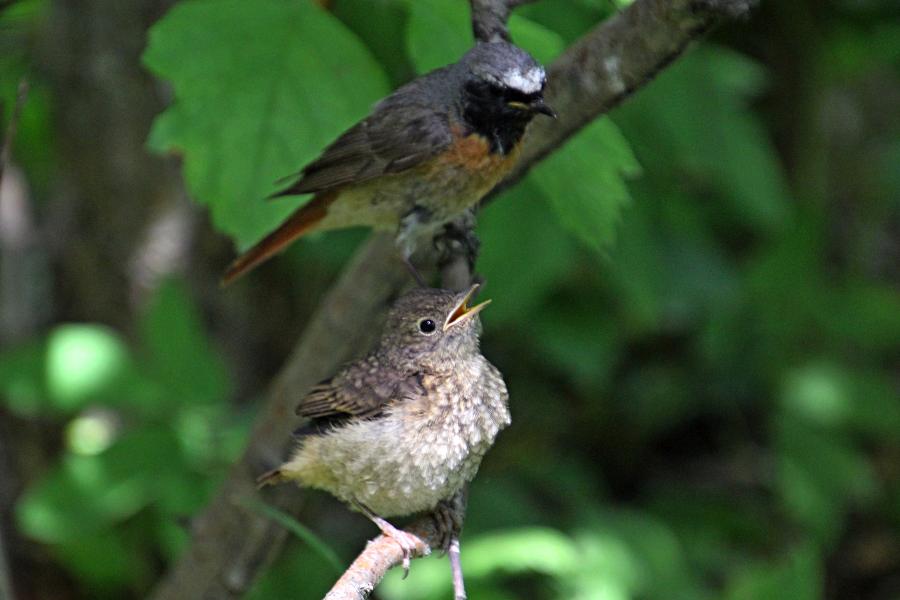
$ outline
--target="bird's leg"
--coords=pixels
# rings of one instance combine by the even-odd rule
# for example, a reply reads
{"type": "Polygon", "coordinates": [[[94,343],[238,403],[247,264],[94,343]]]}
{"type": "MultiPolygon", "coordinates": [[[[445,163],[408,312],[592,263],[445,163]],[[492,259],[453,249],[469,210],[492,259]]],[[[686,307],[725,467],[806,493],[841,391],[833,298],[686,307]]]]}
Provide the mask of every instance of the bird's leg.
{"type": "Polygon", "coordinates": [[[404,253],[402,256],[402,260],[404,264],[408,270],[419,286],[424,288],[428,286],[423,278],[411,261],[411,258],[404,253]]]}
{"type": "Polygon", "coordinates": [[[460,557],[460,550],[459,535],[463,525],[466,503],[466,490],[464,489],[456,493],[451,499],[440,502],[435,508],[433,515],[443,551],[448,555],[450,564],[455,597],[455,600],[466,600],[466,595],[460,557]]]}
{"type": "Polygon", "coordinates": [[[415,535],[399,529],[394,526],[386,520],[376,514],[363,504],[357,501],[354,503],[355,507],[374,523],[381,531],[383,535],[392,539],[400,545],[403,553],[403,558],[402,567],[404,572],[403,579],[407,577],[409,572],[411,557],[415,554],[419,553],[420,546],[425,548],[424,554],[428,554],[430,548],[422,539],[415,535]]]}
{"type": "Polygon", "coordinates": [[[396,243],[399,248],[404,263],[420,287],[429,287],[411,261],[411,258],[420,245],[423,238],[428,236],[433,228],[431,221],[432,214],[430,210],[422,206],[415,206],[401,218],[396,235],[396,243]]]}
{"type": "Polygon", "coordinates": [[[451,539],[448,552],[451,568],[452,580],[454,591],[454,600],[467,600],[462,571],[460,556],[460,547],[458,538],[455,534],[451,539]]]}
{"type": "Polygon", "coordinates": [[[476,221],[474,208],[470,208],[453,220],[445,225],[440,233],[433,241],[438,254],[438,267],[444,272],[452,263],[462,262],[468,269],[469,273],[474,273],[474,268],[480,247],[480,242],[475,232],[476,221]]]}

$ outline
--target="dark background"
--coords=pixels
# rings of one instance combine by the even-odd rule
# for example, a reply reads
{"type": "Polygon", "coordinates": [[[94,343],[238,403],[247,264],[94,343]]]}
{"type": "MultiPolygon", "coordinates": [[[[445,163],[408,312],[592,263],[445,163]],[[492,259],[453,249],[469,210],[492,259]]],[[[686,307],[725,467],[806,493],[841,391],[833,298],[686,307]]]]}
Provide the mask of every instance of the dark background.
{"type": "MultiPolygon", "coordinates": [[[[514,425],[500,436],[472,487],[462,556],[472,599],[561,598],[894,599],[900,594],[900,8],[889,0],[764,0],[751,16],[708,35],[610,116],[594,124],[483,211],[479,226],[486,297],[484,354],[502,370],[510,389],[514,425]]],[[[235,250],[255,240],[296,205],[263,203],[273,181],[300,165],[390,89],[420,72],[453,60],[471,44],[466,3],[459,0],[334,0],[321,8],[302,0],[194,1],[122,0],[20,0],[0,8],[0,90],[7,127],[20,78],[31,85],[3,182],[0,219],[0,528],[4,553],[0,584],[26,600],[144,597],[188,542],[191,516],[203,507],[242,448],[261,398],[330,283],[365,232],[337,232],[303,242],[230,289],[220,291],[216,280],[235,250]]],[[[604,0],[545,0],[518,10],[510,24],[513,38],[545,61],[624,5],[604,0]]],[[[319,598],[337,576],[326,555],[295,538],[250,595],[254,598],[319,598]]],[[[347,564],[375,532],[367,522],[325,495],[312,493],[302,521],[347,564]]],[[[449,597],[446,560],[417,560],[407,582],[392,572],[377,593],[384,599],[449,597]]]]}

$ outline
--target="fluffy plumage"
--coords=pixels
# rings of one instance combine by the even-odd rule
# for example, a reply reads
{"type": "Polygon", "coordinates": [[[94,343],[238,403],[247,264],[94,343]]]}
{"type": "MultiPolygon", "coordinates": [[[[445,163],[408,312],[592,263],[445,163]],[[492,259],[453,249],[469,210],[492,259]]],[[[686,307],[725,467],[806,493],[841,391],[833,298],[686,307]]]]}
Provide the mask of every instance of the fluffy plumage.
{"type": "Polygon", "coordinates": [[[326,490],[352,506],[361,504],[382,517],[408,514],[434,509],[439,502],[449,499],[475,476],[482,458],[500,430],[510,423],[506,388],[500,372],[479,353],[480,325],[477,314],[481,306],[470,308],[465,304],[475,288],[461,295],[442,290],[418,289],[400,298],[389,313],[384,333],[370,355],[345,367],[332,378],[315,387],[297,406],[297,413],[311,419],[307,434],[302,436],[289,462],[262,477],[263,484],[291,480],[303,486],[326,490]]]}

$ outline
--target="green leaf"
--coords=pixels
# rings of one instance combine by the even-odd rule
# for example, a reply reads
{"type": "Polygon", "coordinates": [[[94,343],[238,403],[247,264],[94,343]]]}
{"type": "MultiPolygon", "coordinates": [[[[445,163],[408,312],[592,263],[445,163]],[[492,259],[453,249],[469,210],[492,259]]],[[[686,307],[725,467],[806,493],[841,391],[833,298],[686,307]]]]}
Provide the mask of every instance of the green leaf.
{"type": "MultiPolygon", "coordinates": [[[[301,544],[293,544],[289,541],[285,550],[281,553],[267,572],[263,574],[245,596],[246,600],[283,600],[287,598],[306,599],[310,600],[323,598],[334,583],[334,575],[322,560],[321,556],[301,544]]],[[[415,572],[415,568],[421,565],[422,561],[417,561],[411,572],[415,572]]]]}
{"type": "Polygon", "coordinates": [[[745,570],[731,581],[724,597],[728,600],[818,600],[825,597],[822,583],[824,579],[823,567],[818,553],[812,545],[805,545],[793,551],[781,561],[768,565],[755,566],[745,570]]]}
{"type": "Polygon", "coordinates": [[[54,170],[55,149],[52,113],[53,93],[43,79],[44,70],[35,67],[35,47],[51,11],[51,3],[46,0],[21,0],[11,3],[4,3],[0,13],[0,131],[5,132],[15,105],[20,81],[25,80],[30,84],[27,99],[20,115],[15,142],[12,148],[14,162],[25,169],[30,187],[38,192],[31,197],[39,201],[54,170]]]}
{"type": "Polygon", "coordinates": [[[226,402],[228,393],[228,377],[223,361],[212,347],[207,337],[199,315],[182,284],[170,281],[161,285],[141,321],[141,331],[147,359],[144,363],[150,377],[166,389],[164,401],[168,406],[226,402]]]}
{"type": "Polygon", "coordinates": [[[409,53],[417,71],[424,73],[456,61],[471,48],[474,42],[469,19],[469,9],[466,3],[449,0],[411,0],[409,4],[410,12],[407,39],[409,53]]]}
{"type": "Polygon", "coordinates": [[[127,348],[118,334],[102,325],[62,325],[53,331],[47,342],[46,369],[47,389],[57,408],[66,411],[76,410],[88,402],[109,394],[120,384],[124,372],[131,369],[131,359],[127,348]]]}
{"type": "Polygon", "coordinates": [[[479,215],[478,232],[484,248],[491,250],[481,253],[477,269],[486,279],[485,291],[486,295],[499,294],[483,316],[487,327],[511,321],[535,311],[543,299],[567,273],[575,258],[574,244],[554,219],[541,197],[541,192],[527,179],[514,189],[494,201],[479,215]]]}
{"type": "Polygon", "coordinates": [[[561,532],[549,528],[535,527],[518,529],[481,536],[468,544],[466,550],[467,572],[477,578],[498,571],[513,573],[532,571],[562,577],[570,574],[579,567],[579,551],[573,540],[561,532]]]}
{"type": "Polygon", "coordinates": [[[91,592],[101,597],[120,597],[122,588],[135,583],[139,574],[149,575],[143,570],[147,569],[146,557],[139,554],[127,544],[122,533],[108,530],[79,537],[56,546],[54,550],[62,563],[84,583],[90,586],[91,592]]]}
{"type": "MultiPolygon", "coordinates": [[[[535,528],[514,529],[481,536],[466,541],[463,553],[464,568],[467,584],[478,583],[499,572],[509,574],[529,572],[553,576],[562,580],[578,568],[581,558],[573,540],[561,532],[548,528],[535,528]]],[[[445,561],[430,557],[415,562],[406,581],[396,569],[388,573],[379,588],[379,593],[388,600],[420,600],[444,598],[451,589],[451,579],[445,561]]]]}
{"type": "Polygon", "coordinates": [[[383,72],[362,44],[339,21],[308,0],[194,0],[177,5],[152,28],[144,62],[157,75],[172,82],[176,101],[155,122],[148,144],[157,151],[176,151],[184,155],[185,178],[195,199],[210,206],[215,225],[245,247],[281,222],[300,202],[289,198],[267,203],[262,199],[276,189],[275,181],[296,172],[347,127],[366,115],[372,104],[388,91],[383,72]]]}
{"type": "Polygon", "coordinates": [[[762,68],[745,56],[724,48],[705,46],[695,49],[668,68],[653,82],[616,112],[616,118],[637,150],[638,158],[646,169],[658,178],[669,181],[664,185],[699,194],[712,190],[721,197],[725,210],[716,205],[716,218],[729,218],[733,224],[765,233],[776,231],[785,223],[790,213],[790,197],[783,168],[761,120],[749,109],[748,104],[763,89],[765,78],[762,68]]]}
{"type": "Polygon", "coordinates": [[[52,409],[52,404],[49,400],[49,394],[46,388],[45,366],[46,346],[45,341],[34,341],[0,354],[0,398],[11,411],[21,416],[33,416],[52,409]]]}
{"type": "Polygon", "coordinates": [[[560,35],[537,22],[513,13],[510,18],[508,24],[510,35],[515,44],[526,50],[537,60],[544,65],[548,65],[560,55],[565,48],[565,43],[560,35]]]}
{"type": "Polygon", "coordinates": [[[565,227],[579,239],[595,250],[602,250],[612,242],[621,211],[630,198],[624,178],[639,175],[640,168],[628,144],[615,125],[608,119],[598,119],[586,127],[534,169],[531,177],[544,194],[565,227]]]}
{"type": "Polygon", "coordinates": [[[57,327],[44,339],[32,342],[0,356],[0,388],[10,409],[23,416],[42,414],[71,414],[91,404],[105,404],[113,406],[134,407],[150,413],[159,403],[160,395],[157,383],[144,377],[121,336],[106,326],[91,324],[68,324],[57,327]]]}
{"type": "Polygon", "coordinates": [[[809,530],[821,544],[832,544],[841,532],[845,511],[854,504],[867,502],[874,496],[878,484],[871,466],[864,455],[843,436],[834,431],[823,431],[802,421],[789,413],[776,417],[775,427],[778,451],[778,487],[782,502],[790,515],[809,530]]]}
{"type": "Polygon", "coordinates": [[[580,38],[595,26],[615,12],[615,5],[613,0],[556,0],[550,3],[538,2],[524,5],[516,9],[513,16],[523,16],[548,28],[560,36],[566,46],[570,45],[580,38]]]}
{"type": "Polygon", "coordinates": [[[626,327],[640,334],[656,331],[662,326],[672,329],[686,328],[698,320],[705,321],[710,309],[728,305],[736,295],[739,283],[737,271],[728,261],[703,218],[696,199],[675,191],[666,191],[664,195],[657,190],[649,176],[633,183],[630,188],[635,200],[632,207],[622,213],[622,224],[618,227],[615,247],[609,249],[607,276],[613,282],[626,327]]]}
{"type": "Polygon", "coordinates": [[[534,319],[529,337],[534,339],[535,350],[543,355],[545,360],[570,378],[584,389],[596,390],[606,380],[616,363],[618,348],[617,332],[614,322],[605,314],[596,310],[596,303],[588,301],[584,298],[567,295],[562,297],[555,296],[550,302],[545,303],[534,319]]]}
{"type": "Polygon", "coordinates": [[[685,561],[684,549],[669,527],[646,513],[627,510],[605,510],[596,517],[593,526],[578,537],[580,545],[584,548],[581,554],[584,564],[579,575],[581,589],[601,589],[604,584],[629,593],[622,598],[647,597],[672,599],[696,597],[696,585],[685,561]]]}
{"type": "Polygon", "coordinates": [[[177,439],[166,429],[146,429],[133,432],[121,438],[102,454],[91,456],[65,456],[61,464],[28,489],[16,507],[18,523],[25,534],[46,543],[76,542],[81,536],[92,535],[135,514],[159,496],[159,475],[182,467],[177,439]]]}
{"type": "Polygon", "coordinates": [[[783,408],[806,422],[823,427],[841,425],[848,420],[853,409],[851,391],[847,375],[838,366],[825,362],[815,362],[786,372],[783,388],[782,398],[783,408]]]}

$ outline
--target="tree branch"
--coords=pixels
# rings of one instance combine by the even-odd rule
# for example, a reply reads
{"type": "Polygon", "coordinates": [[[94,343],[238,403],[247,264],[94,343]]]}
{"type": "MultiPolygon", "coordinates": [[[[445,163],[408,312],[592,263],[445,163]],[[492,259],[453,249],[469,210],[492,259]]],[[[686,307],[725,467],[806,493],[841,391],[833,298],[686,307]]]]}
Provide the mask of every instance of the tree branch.
{"type": "MultiPolygon", "coordinates": [[[[300,393],[366,347],[367,335],[408,276],[396,262],[396,251],[389,240],[379,235],[364,246],[329,293],[275,383],[248,442],[247,449],[208,508],[197,519],[191,546],[152,595],[157,600],[239,597],[276,552],[286,532],[262,516],[246,511],[233,499],[258,493],[253,484],[255,475],[281,460],[288,446],[293,404],[300,393]]],[[[588,122],[611,109],[678,57],[688,43],[722,21],[744,13],[750,6],[750,0],[636,0],[630,7],[593,29],[564,53],[549,69],[547,99],[561,115],[557,121],[541,120],[530,130],[519,167],[502,185],[506,187],[521,179],[533,165],[557,148],[588,122]]],[[[398,544],[378,538],[371,542],[340,581],[352,589],[369,590],[400,557],[398,544]]],[[[299,512],[295,493],[285,486],[266,493],[267,499],[293,515],[299,512]]],[[[429,545],[434,541],[428,530],[430,518],[412,525],[429,545]]]]}
{"type": "Polygon", "coordinates": [[[536,1],[534,0],[471,0],[471,15],[474,39],[481,42],[511,41],[507,28],[507,22],[512,10],[518,6],[536,1]]]}
{"type": "MultiPolygon", "coordinates": [[[[382,535],[369,541],[363,552],[359,555],[327,594],[324,600],[365,600],[389,570],[402,562],[402,550],[395,541],[382,535]]],[[[423,547],[415,557],[427,556],[430,548],[439,546],[440,538],[432,518],[421,518],[403,530],[418,536],[423,542],[423,547]]]]}

